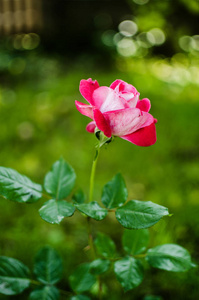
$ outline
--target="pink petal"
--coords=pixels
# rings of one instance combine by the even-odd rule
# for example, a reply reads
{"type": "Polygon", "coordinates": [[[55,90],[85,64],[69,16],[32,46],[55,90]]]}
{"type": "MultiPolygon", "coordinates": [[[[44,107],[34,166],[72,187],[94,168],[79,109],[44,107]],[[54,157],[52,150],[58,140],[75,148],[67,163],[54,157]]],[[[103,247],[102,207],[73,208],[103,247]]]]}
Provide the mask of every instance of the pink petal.
{"type": "Polygon", "coordinates": [[[137,104],[139,97],[140,94],[137,92],[134,94],[132,94],[136,96],[129,95],[127,93],[126,96],[123,92],[122,96],[125,97],[126,101],[127,100],[129,107],[134,108],[138,107],[137,106],[137,104]]]}
{"type": "Polygon", "coordinates": [[[108,123],[101,112],[96,108],[93,109],[94,119],[96,123],[97,128],[102,131],[104,132],[104,133],[107,137],[111,137],[111,131],[110,127],[108,123]]]}
{"type": "Polygon", "coordinates": [[[104,116],[110,127],[113,135],[120,136],[127,135],[132,133],[143,127],[145,127],[153,123],[154,119],[152,115],[146,112],[141,112],[140,109],[134,108],[128,108],[126,109],[125,109],[114,111],[104,113],[104,116]]]}
{"type": "Polygon", "coordinates": [[[114,89],[120,97],[124,98],[128,103],[128,107],[136,107],[137,102],[139,98],[139,93],[134,86],[125,82],[121,80],[116,80],[111,84],[110,88],[114,89]]]}
{"type": "Polygon", "coordinates": [[[75,104],[78,111],[82,114],[92,119],[93,119],[93,107],[90,105],[85,104],[78,101],[75,101],[75,104]]]}
{"type": "Polygon", "coordinates": [[[121,82],[124,82],[122,80],[118,79],[114,81],[110,86],[111,89],[115,89],[121,82]]]}
{"type": "Polygon", "coordinates": [[[79,88],[80,92],[85,99],[91,104],[93,104],[93,100],[92,99],[94,98],[92,98],[94,90],[98,88],[99,86],[98,82],[95,79],[93,82],[91,78],[87,79],[89,80],[82,80],[81,79],[79,88]]]}
{"type": "Polygon", "coordinates": [[[86,130],[91,133],[94,133],[96,127],[96,123],[93,121],[89,123],[88,123],[86,127],[86,130]]]}
{"type": "Polygon", "coordinates": [[[122,138],[134,144],[139,146],[146,147],[153,145],[156,141],[156,132],[155,123],[153,123],[150,125],[140,129],[133,133],[129,135],[122,136],[121,138],[122,138]]]}
{"type": "Polygon", "coordinates": [[[133,93],[123,92],[125,93],[120,93],[123,98],[127,101],[129,102],[127,103],[131,106],[129,107],[136,107],[137,102],[139,98],[139,93],[137,92],[133,93]]]}
{"type": "Polygon", "coordinates": [[[138,108],[142,111],[148,112],[150,110],[151,106],[150,100],[146,98],[145,98],[141,100],[138,100],[136,107],[137,108],[138,108]]]}
{"type": "Polygon", "coordinates": [[[103,86],[104,87],[100,87],[94,91],[93,96],[93,102],[96,107],[102,112],[117,110],[122,109],[129,106],[128,105],[124,98],[122,98],[113,90],[110,88],[103,86]]]}
{"type": "Polygon", "coordinates": [[[138,93],[135,87],[134,86],[123,81],[121,81],[118,87],[119,92],[126,93],[133,93],[134,95],[138,93]]]}

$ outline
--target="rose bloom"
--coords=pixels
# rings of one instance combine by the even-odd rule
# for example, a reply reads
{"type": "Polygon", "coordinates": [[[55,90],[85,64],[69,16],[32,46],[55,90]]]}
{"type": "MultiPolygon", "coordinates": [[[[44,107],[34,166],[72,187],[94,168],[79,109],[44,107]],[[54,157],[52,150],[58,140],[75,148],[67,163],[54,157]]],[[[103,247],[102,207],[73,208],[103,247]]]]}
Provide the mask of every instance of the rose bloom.
{"type": "Polygon", "coordinates": [[[97,81],[90,78],[87,80],[81,80],[80,85],[80,92],[85,99],[89,102],[89,105],[76,101],[75,102],[77,108],[80,113],[92,119],[92,121],[86,126],[87,132],[94,133],[96,127],[108,137],[117,136],[139,146],[148,146],[153,145],[156,141],[156,133],[155,124],[157,121],[152,115],[148,113],[151,107],[150,100],[146,98],[139,100],[139,94],[135,87],[121,80],[115,80],[109,87],[105,86],[100,87],[97,81]]]}

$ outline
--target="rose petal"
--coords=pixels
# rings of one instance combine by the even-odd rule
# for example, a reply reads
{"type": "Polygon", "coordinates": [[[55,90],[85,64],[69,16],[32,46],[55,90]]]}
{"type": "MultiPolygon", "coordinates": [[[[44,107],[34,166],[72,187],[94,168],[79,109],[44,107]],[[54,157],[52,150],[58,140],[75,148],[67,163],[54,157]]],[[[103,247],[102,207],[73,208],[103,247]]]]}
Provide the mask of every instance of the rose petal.
{"type": "Polygon", "coordinates": [[[111,89],[115,89],[121,82],[124,82],[122,80],[118,79],[114,81],[110,86],[111,89]]]}
{"type": "Polygon", "coordinates": [[[128,106],[131,107],[136,107],[137,102],[139,98],[139,93],[134,86],[125,82],[121,80],[116,80],[111,84],[110,88],[114,89],[118,94],[121,98],[122,97],[128,102],[128,106]]]}
{"type": "Polygon", "coordinates": [[[129,135],[122,136],[120,137],[134,144],[139,146],[146,147],[153,145],[156,141],[156,132],[155,123],[153,123],[150,125],[140,129],[133,133],[129,135]]]}
{"type": "Polygon", "coordinates": [[[98,88],[99,86],[98,82],[95,79],[93,82],[91,78],[87,79],[89,80],[82,80],[81,79],[79,88],[80,92],[85,99],[91,104],[93,105],[93,94],[94,90],[98,88]]]}
{"type": "Polygon", "coordinates": [[[86,130],[91,133],[94,133],[96,126],[96,125],[95,121],[91,121],[93,122],[88,123],[86,127],[86,130]]]}
{"type": "Polygon", "coordinates": [[[94,119],[96,123],[97,128],[102,131],[104,132],[104,133],[107,137],[111,137],[111,131],[110,127],[108,123],[101,112],[96,108],[94,110],[93,108],[94,119]]]}
{"type": "Polygon", "coordinates": [[[125,82],[125,81],[117,79],[118,80],[116,80],[110,85],[110,89],[111,88],[117,91],[117,92],[126,93],[133,93],[134,95],[138,93],[138,92],[134,86],[125,82]]]}
{"type": "Polygon", "coordinates": [[[134,96],[136,97],[134,97],[129,100],[128,99],[128,103],[129,107],[134,108],[135,108],[137,107],[137,103],[139,99],[139,95],[141,95],[137,92],[138,93],[134,96]]]}
{"type": "Polygon", "coordinates": [[[154,119],[152,115],[146,112],[141,112],[140,109],[134,108],[127,108],[129,109],[125,109],[114,111],[104,113],[104,116],[108,123],[111,129],[112,134],[117,136],[121,136],[130,134],[136,131],[141,128],[149,125],[154,122],[154,119]]]}
{"type": "Polygon", "coordinates": [[[148,112],[150,110],[151,106],[150,100],[146,98],[145,98],[141,100],[138,100],[136,107],[137,108],[138,108],[142,111],[148,112]]]}
{"type": "Polygon", "coordinates": [[[93,107],[90,105],[85,104],[78,101],[75,101],[75,104],[78,111],[82,114],[92,119],[93,119],[93,107]]]}
{"type": "Polygon", "coordinates": [[[118,91],[122,93],[133,93],[135,95],[138,93],[135,87],[134,86],[123,81],[122,80],[118,86],[118,91]]]}
{"type": "Polygon", "coordinates": [[[122,98],[113,90],[107,87],[103,86],[104,87],[100,87],[94,91],[93,96],[93,102],[96,107],[103,113],[109,111],[117,110],[122,109],[129,106],[128,105],[124,98],[122,98]]]}

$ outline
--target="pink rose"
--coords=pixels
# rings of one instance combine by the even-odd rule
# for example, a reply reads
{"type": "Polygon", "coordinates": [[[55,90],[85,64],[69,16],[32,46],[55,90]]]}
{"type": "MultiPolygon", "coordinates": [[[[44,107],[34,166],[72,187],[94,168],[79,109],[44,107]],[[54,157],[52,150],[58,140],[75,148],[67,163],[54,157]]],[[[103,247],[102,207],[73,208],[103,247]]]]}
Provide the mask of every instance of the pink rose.
{"type": "Polygon", "coordinates": [[[93,120],[93,121],[88,124],[86,128],[89,133],[94,133],[96,127],[104,133],[107,137],[118,136],[139,146],[150,146],[156,142],[156,133],[155,124],[157,121],[152,115],[148,113],[151,107],[150,100],[146,98],[139,100],[139,94],[135,87],[121,80],[115,80],[109,87],[103,86],[100,87],[97,81],[93,81],[90,77],[88,80],[81,80],[80,85],[80,92],[85,99],[89,102],[89,105],[76,101],[74,101],[79,112],[93,120]]]}

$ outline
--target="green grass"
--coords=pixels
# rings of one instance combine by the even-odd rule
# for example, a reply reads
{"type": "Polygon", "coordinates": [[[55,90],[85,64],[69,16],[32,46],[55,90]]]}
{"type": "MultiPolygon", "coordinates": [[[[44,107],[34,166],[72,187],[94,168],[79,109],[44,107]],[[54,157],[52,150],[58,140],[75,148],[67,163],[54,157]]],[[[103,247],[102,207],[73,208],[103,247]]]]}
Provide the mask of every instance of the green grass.
{"type": "MultiPolygon", "coordinates": [[[[136,86],[142,97],[150,98],[152,105],[151,113],[158,119],[157,128],[157,144],[148,148],[138,147],[124,140],[117,138],[101,152],[98,164],[95,187],[95,200],[99,201],[103,185],[113,177],[116,173],[121,172],[125,178],[129,194],[129,199],[149,200],[168,207],[173,216],[166,218],[151,228],[151,246],[169,242],[178,243],[189,250],[197,263],[197,254],[199,230],[198,219],[199,205],[199,135],[198,131],[199,125],[199,86],[193,83],[183,84],[159,80],[150,70],[153,61],[131,61],[119,61],[116,68],[104,71],[92,68],[88,69],[76,66],[54,76],[53,72],[36,77],[32,76],[26,80],[25,76],[11,77],[0,89],[0,165],[13,168],[30,177],[36,182],[43,183],[43,178],[50,168],[54,161],[62,156],[73,166],[77,174],[77,188],[81,187],[88,196],[89,175],[94,151],[95,137],[84,130],[89,119],[81,115],[75,108],[74,100],[83,100],[78,90],[79,81],[83,78],[91,77],[98,80],[100,85],[110,85],[115,79],[120,78],[136,86]]],[[[69,275],[77,264],[89,259],[83,248],[87,245],[87,234],[85,230],[86,222],[84,217],[75,212],[75,217],[64,220],[59,226],[45,223],[38,214],[38,209],[45,200],[41,200],[36,204],[20,204],[0,199],[0,254],[14,257],[21,260],[30,267],[33,265],[33,257],[38,249],[44,245],[49,244],[57,249],[64,258],[64,279],[69,275]]],[[[152,294],[160,295],[165,299],[197,299],[198,280],[194,270],[184,274],[172,274],[162,271],[153,270],[148,272],[141,286],[123,296],[119,286],[109,279],[108,283],[113,295],[108,299],[142,299],[143,295],[152,294]]],[[[109,233],[120,247],[121,226],[110,217],[102,222],[92,221],[96,229],[109,233]]],[[[67,288],[67,279],[62,283],[62,288],[67,288]]],[[[25,293],[24,298],[20,297],[15,299],[28,299],[25,293]]]]}

